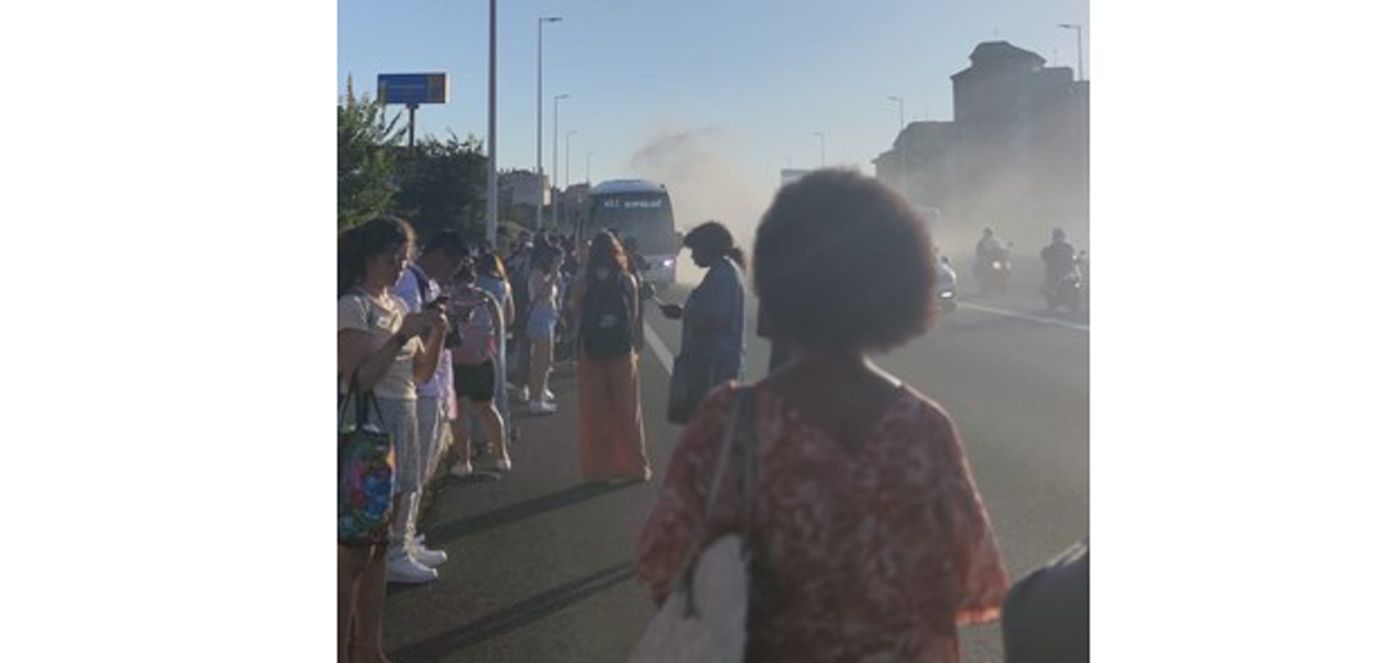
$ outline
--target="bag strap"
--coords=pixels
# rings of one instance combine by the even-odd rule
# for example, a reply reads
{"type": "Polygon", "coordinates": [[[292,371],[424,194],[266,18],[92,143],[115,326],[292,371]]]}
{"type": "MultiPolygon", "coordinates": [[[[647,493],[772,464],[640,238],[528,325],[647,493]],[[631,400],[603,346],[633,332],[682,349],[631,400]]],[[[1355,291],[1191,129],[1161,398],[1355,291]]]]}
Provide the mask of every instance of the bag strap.
{"type": "MultiPolygon", "coordinates": [[[[739,387],[735,404],[729,420],[704,511],[696,526],[685,564],[673,591],[684,592],[687,614],[695,614],[695,607],[691,587],[695,569],[701,549],[706,526],[717,505],[733,448],[739,435],[741,424],[748,421],[750,406],[754,399],[752,387],[739,387]]],[[[754,476],[756,472],[756,440],[744,446],[744,467],[741,479],[744,547],[746,551],[750,549],[752,522],[754,476]]]]}
{"type": "Polygon", "coordinates": [[[343,423],[351,402],[355,402],[355,424],[357,429],[365,427],[368,422],[368,417],[371,410],[378,420],[381,429],[385,429],[385,420],[372,388],[362,390],[359,384],[359,369],[357,368],[353,371],[348,383],[346,396],[341,403],[338,421],[343,423]]]}

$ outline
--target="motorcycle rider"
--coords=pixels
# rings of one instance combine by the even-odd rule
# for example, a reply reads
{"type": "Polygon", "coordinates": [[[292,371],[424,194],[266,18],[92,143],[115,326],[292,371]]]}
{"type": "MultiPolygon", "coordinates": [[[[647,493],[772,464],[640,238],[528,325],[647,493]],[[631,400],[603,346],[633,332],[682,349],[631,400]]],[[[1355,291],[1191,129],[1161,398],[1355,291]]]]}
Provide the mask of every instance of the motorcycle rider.
{"type": "Polygon", "coordinates": [[[976,255],[979,266],[988,266],[993,261],[1001,258],[1007,247],[1000,238],[996,237],[994,231],[990,226],[984,229],[982,237],[976,247],[976,255]]]}
{"type": "Polygon", "coordinates": [[[1066,234],[1063,228],[1057,227],[1052,230],[1052,242],[1041,251],[1041,257],[1046,269],[1046,277],[1044,290],[1047,294],[1052,292],[1052,286],[1061,278],[1067,275],[1074,274],[1077,269],[1075,248],[1066,240],[1066,234]]]}
{"type": "Polygon", "coordinates": [[[1005,293],[1006,287],[1005,274],[999,279],[994,278],[996,274],[995,264],[1001,262],[1001,270],[1009,271],[1009,262],[1010,246],[996,236],[993,229],[989,227],[983,230],[983,235],[976,247],[976,258],[974,268],[974,274],[984,295],[990,291],[1005,293]]]}

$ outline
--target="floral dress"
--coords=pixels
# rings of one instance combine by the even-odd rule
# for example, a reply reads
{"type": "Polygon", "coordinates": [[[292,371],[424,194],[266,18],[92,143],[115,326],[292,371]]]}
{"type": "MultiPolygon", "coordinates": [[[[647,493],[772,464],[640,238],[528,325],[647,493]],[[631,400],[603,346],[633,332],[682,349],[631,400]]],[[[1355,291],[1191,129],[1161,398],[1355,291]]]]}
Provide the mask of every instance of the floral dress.
{"type": "MultiPolygon", "coordinates": [[[[807,423],[772,390],[760,384],[755,397],[758,466],[754,555],[747,661],[882,661],[958,662],[957,625],[996,620],[1009,582],[956,428],[941,407],[904,386],[865,443],[847,450],[830,434],[807,423]]],[[[737,389],[732,385],[712,392],[686,430],[671,459],[660,496],[637,542],[637,575],[659,604],[665,599],[682,567],[705,503],[737,389]]],[[[730,479],[703,536],[705,543],[742,528],[737,480],[730,479]]]]}

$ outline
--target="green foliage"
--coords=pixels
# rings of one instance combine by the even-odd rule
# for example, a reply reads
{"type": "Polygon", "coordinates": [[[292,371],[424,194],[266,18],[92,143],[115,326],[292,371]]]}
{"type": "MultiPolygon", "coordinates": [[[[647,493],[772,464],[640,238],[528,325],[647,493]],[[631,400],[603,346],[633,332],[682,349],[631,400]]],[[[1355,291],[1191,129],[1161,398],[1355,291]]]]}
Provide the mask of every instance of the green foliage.
{"type": "Polygon", "coordinates": [[[395,212],[410,221],[421,236],[427,237],[442,229],[455,229],[470,234],[484,231],[486,159],[479,139],[469,136],[464,140],[449,132],[449,137],[445,140],[429,137],[419,142],[411,153],[407,147],[396,148],[398,168],[396,177],[397,189],[393,196],[392,207],[395,212]]]}
{"type": "Polygon", "coordinates": [[[338,144],[338,230],[353,227],[387,211],[392,202],[396,161],[392,146],[401,140],[404,130],[397,127],[399,117],[386,121],[385,109],[370,96],[356,98],[351,77],[347,77],[345,94],[337,108],[338,144]]]}

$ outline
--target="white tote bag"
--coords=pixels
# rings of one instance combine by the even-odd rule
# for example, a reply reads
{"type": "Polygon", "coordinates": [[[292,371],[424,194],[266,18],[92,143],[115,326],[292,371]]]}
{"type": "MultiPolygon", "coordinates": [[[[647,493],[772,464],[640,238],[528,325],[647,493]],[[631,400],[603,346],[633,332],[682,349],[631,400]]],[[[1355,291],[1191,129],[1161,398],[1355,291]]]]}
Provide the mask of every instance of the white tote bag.
{"type": "Polygon", "coordinates": [[[697,527],[695,541],[685,567],[664,604],[650,622],[642,638],[628,659],[629,663],[741,663],[744,657],[749,599],[749,547],[756,461],[756,438],[741,443],[744,468],[741,483],[744,514],[744,534],[728,534],[699,549],[707,522],[716,505],[741,420],[747,421],[752,388],[740,389],[736,406],[730,420],[717,465],[705,511],[697,527]]]}

